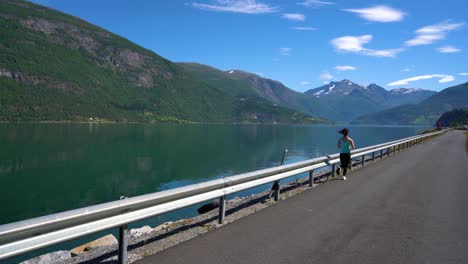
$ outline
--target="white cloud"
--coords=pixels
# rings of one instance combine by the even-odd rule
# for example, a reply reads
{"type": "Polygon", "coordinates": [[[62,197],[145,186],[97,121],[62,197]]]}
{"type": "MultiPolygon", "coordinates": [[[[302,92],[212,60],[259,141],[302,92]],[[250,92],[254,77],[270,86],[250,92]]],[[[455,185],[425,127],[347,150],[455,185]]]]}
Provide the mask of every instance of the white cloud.
{"type": "Polygon", "coordinates": [[[305,21],[306,18],[305,15],[297,13],[285,13],[287,14],[283,14],[282,17],[289,20],[298,21],[305,21]]]}
{"type": "Polygon", "coordinates": [[[416,31],[417,34],[433,34],[444,33],[450,31],[455,30],[463,26],[465,24],[463,23],[449,23],[445,21],[438,24],[427,26],[421,28],[416,31]]]}
{"type": "Polygon", "coordinates": [[[378,50],[365,49],[363,52],[364,55],[378,57],[394,57],[399,53],[403,51],[403,49],[399,48],[398,49],[394,49],[378,50]]]}
{"type": "Polygon", "coordinates": [[[337,51],[342,52],[347,52],[359,54],[368,56],[383,57],[394,57],[400,52],[404,49],[394,49],[376,50],[364,48],[364,44],[369,43],[372,39],[372,35],[363,35],[361,36],[345,36],[333,39],[331,42],[337,51]]]}
{"type": "Polygon", "coordinates": [[[455,78],[455,77],[451,75],[446,75],[446,76],[442,78],[437,82],[442,83],[450,82],[456,79],[455,78]]]}
{"type": "Polygon", "coordinates": [[[259,72],[254,73],[259,76],[264,77],[264,73],[260,72],[259,72]]]}
{"type": "Polygon", "coordinates": [[[359,52],[363,50],[363,45],[366,44],[372,40],[372,35],[363,35],[361,36],[345,36],[333,39],[332,42],[333,45],[337,50],[347,52],[359,52]]]}
{"type": "Polygon", "coordinates": [[[289,56],[292,50],[291,48],[280,48],[280,55],[285,56],[289,56]]]}
{"type": "Polygon", "coordinates": [[[309,27],[293,27],[292,29],[304,31],[308,31],[317,30],[317,28],[309,27]]]}
{"type": "Polygon", "coordinates": [[[437,49],[439,52],[444,53],[456,53],[461,52],[461,49],[459,49],[453,46],[443,46],[445,47],[441,47],[437,49]]]}
{"type": "Polygon", "coordinates": [[[311,82],[307,81],[302,81],[301,80],[300,85],[305,86],[307,85],[311,85],[311,82]]]}
{"type": "Polygon", "coordinates": [[[443,34],[435,34],[433,35],[419,35],[412,39],[405,42],[405,45],[408,46],[413,46],[426,45],[431,44],[437,41],[445,38],[445,35],[443,34]]]}
{"type": "Polygon", "coordinates": [[[310,7],[314,7],[314,8],[326,5],[331,5],[335,3],[331,2],[317,0],[305,0],[304,2],[298,3],[296,4],[310,7]]]}
{"type": "Polygon", "coordinates": [[[403,72],[409,72],[412,70],[408,67],[405,67],[403,70],[403,72]]]}
{"type": "Polygon", "coordinates": [[[370,21],[383,23],[401,21],[405,14],[403,11],[386,6],[382,5],[374,6],[374,7],[358,9],[344,9],[344,11],[356,13],[362,18],[370,21]]]}
{"type": "Polygon", "coordinates": [[[445,39],[447,32],[461,28],[465,23],[450,23],[446,21],[437,24],[423,27],[415,31],[416,36],[412,39],[406,41],[405,44],[407,46],[413,46],[426,45],[431,44],[439,40],[445,39]]]}
{"type": "Polygon", "coordinates": [[[277,7],[273,7],[263,3],[258,2],[258,3],[254,0],[215,0],[213,4],[199,3],[192,3],[192,7],[203,10],[211,11],[224,12],[242,13],[247,14],[259,14],[272,13],[277,11],[278,9],[277,7]]]}
{"type": "Polygon", "coordinates": [[[338,71],[346,71],[353,70],[357,70],[357,67],[351,66],[337,66],[334,68],[338,71]]]}
{"type": "Polygon", "coordinates": [[[320,74],[320,79],[323,80],[331,80],[334,76],[327,72],[320,74]]]}
{"type": "Polygon", "coordinates": [[[468,76],[468,72],[461,72],[463,73],[459,73],[459,75],[464,76],[468,76]]]}
{"type": "Polygon", "coordinates": [[[450,82],[456,79],[453,77],[455,76],[443,74],[433,74],[431,75],[422,75],[409,78],[393,82],[388,84],[388,86],[395,86],[406,85],[410,83],[411,82],[428,79],[437,78],[439,79],[438,83],[443,83],[450,82]]]}

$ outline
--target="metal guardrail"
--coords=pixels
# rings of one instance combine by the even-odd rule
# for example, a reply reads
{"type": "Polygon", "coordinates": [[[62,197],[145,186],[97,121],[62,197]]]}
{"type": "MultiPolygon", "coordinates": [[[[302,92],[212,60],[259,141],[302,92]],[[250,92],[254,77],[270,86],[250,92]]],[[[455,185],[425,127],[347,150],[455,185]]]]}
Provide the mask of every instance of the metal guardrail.
{"type": "MultiPolygon", "coordinates": [[[[101,204],[16,222],[0,226],[0,260],[5,259],[48,246],[115,227],[120,227],[119,244],[119,263],[127,263],[127,224],[210,200],[220,198],[219,223],[224,222],[226,199],[227,195],[297,175],[309,171],[309,185],[314,186],[314,170],[331,165],[333,177],[335,173],[335,166],[339,161],[339,154],[334,154],[290,164],[250,172],[190,185],[173,189],[101,204]]],[[[374,161],[377,153],[380,152],[379,158],[383,158],[385,153],[389,155],[397,149],[405,148],[420,143],[423,139],[446,132],[444,130],[436,132],[415,136],[354,150],[350,153],[352,158],[362,157],[362,164],[364,165],[366,155],[371,154],[374,161]]]]}

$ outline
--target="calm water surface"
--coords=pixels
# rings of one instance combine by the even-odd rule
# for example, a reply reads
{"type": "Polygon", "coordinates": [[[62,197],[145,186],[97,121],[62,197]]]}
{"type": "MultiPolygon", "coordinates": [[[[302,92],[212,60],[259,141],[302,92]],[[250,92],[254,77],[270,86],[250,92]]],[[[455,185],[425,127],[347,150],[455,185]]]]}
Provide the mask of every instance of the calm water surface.
{"type": "MultiPolygon", "coordinates": [[[[286,163],[294,162],[337,152],[336,143],[338,136],[336,126],[233,125],[161,125],[139,124],[0,124],[0,187],[2,191],[0,220],[1,224],[115,200],[123,195],[129,197],[140,195],[225,176],[278,165],[284,148],[290,149],[286,163]]],[[[422,127],[372,127],[356,126],[350,128],[350,136],[355,140],[357,148],[414,135],[426,129],[422,127]]],[[[193,207],[152,219],[149,223],[153,226],[165,221],[196,215],[193,207]]]]}

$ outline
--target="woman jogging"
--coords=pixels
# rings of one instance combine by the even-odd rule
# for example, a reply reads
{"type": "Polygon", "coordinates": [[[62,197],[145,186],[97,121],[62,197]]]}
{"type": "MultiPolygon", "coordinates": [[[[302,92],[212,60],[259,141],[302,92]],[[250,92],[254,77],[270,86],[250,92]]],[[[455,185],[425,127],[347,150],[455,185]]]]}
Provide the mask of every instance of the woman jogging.
{"type": "Polygon", "coordinates": [[[337,132],[343,135],[343,136],[339,138],[337,145],[337,146],[340,150],[340,166],[336,171],[339,176],[340,174],[340,167],[343,171],[343,180],[346,180],[346,174],[349,166],[351,162],[351,149],[355,149],[355,145],[353,139],[352,139],[348,136],[349,132],[349,128],[344,128],[341,130],[337,132]]]}

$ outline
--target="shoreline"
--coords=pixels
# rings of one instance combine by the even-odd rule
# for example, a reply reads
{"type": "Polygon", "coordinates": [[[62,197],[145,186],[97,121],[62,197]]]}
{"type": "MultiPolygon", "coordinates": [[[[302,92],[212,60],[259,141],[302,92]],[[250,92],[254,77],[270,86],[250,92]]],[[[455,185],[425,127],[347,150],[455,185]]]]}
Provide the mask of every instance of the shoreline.
{"type": "Polygon", "coordinates": [[[97,124],[95,125],[104,124],[102,125],[111,124],[134,124],[161,125],[263,125],[286,126],[327,126],[362,127],[386,127],[390,128],[395,127],[419,127],[423,128],[428,127],[434,127],[431,125],[386,125],[378,124],[358,125],[354,125],[342,123],[258,123],[236,122],[232,123],[212,122],[159,122],[155,123],[134,121],[128,122],[111,121],[99,122],[91,121],[93,122],[85,121],[24,121],[16,122],[4,121],[0,121],[0,124],[97,124]]]}

